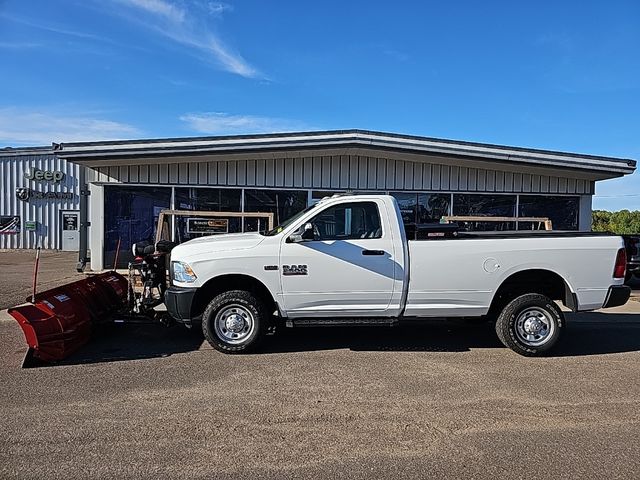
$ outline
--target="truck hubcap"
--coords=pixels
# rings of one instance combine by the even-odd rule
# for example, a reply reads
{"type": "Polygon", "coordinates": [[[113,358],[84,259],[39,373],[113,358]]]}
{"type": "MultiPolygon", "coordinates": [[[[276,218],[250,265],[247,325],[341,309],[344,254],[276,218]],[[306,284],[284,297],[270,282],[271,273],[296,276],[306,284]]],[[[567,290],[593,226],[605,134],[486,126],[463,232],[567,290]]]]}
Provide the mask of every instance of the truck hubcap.
{"type": "Polygon", "coordinates": [[[515,326],[515,333],[519,340],[526,345],[536,347],[545,344],[552,336],[555,330],[555,324],[549,313],[539,308],[529,308],[520,313],[516,319],[515,326]]]}
{"type": "Polygon", "coordinates": [[[252,333],[255,325],[254,318],[251,312],[243,306],[234,304],[222,308],[217,315],[214,323],[216,335],[225,342],[231,344],[239,344],[246,340],[252,333]]]}

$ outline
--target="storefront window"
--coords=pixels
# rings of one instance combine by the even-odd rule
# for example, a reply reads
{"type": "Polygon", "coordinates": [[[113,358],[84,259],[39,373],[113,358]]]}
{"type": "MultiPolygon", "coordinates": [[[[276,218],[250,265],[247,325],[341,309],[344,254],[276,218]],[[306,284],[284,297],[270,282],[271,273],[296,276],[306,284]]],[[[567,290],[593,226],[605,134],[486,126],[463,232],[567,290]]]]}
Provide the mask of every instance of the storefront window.
{"type": "MultiPolygon", "coordinates": [[[[225,212],[241,212],[242,189],[200,188],[175,188],[175,208],[179,210],[191,210],[225,212]]],[[[191,232],[187,227],[188,218],[179,216],[175,218],[176,237],[176,241],[183,242],[204,235],[204,234],[191,232]]],[[[220,217],[220,220],[224,221],[226,228],[221,228],[220,231],[226,233],[238,233],[242,231],[242,219],[237,217],[220,217]]]]}
{"type": "Polygon", "coordinates": [[[449,215],[450,201],[451,196],[447,193],[422,193],[418,194],[414,193],[392,192],[391,194],[397,200],[405,226],[410,225],[429,223],[438,223],[443,216],[449,215]]]}
{"type": "Polygon", "coordinates": [[[105,232],[104,247],[104,266],[110,268],[113,264],[118,243],[120,238],[120,251],[117,268],[125,268],[133,257],[131,249],[132,244],[141,241],[154,241],[157,221],[160,210],[170,208],[171,196],[171,189],[162,187],[141,187],[105,186],[104,191],[105,232]]]}
{"type": "MultiPolygon", "coordinates": [[[[519,199],[519,217],[548,217],[552,222],[552,226],[553,230],[578,230],[579,197],[561,196],[525,195],[521,195],[519,199]]],[[[518,229],[523,230],[536,229],[538,226],[528,222],[518,222],[518,229]]]]}
{"type": "MultiPolygon", "coordinates": [[[[307,207],[307,203],[308,195],[307,191],[291,191],[269,190],[261,190],[245,189],[244,212],[270,212],[274,214],[274,226],[278,225],[289,218],[307,207]]],[[[245,228],[246,231],[251,230],[249,227],[250,219],[246,219],[245,228]]]]}
{"type": "MultiPolygon", "coordinates": [[[[460,216],[511,217],[516,217],[516,195],[469,194],[453,194],[453,216],[460,216]]],[[[472,231],[496,231],[516,230],[515,222],[505,221],[466,221],[462,222],[458,222],[465,230],[472,231]]]]}

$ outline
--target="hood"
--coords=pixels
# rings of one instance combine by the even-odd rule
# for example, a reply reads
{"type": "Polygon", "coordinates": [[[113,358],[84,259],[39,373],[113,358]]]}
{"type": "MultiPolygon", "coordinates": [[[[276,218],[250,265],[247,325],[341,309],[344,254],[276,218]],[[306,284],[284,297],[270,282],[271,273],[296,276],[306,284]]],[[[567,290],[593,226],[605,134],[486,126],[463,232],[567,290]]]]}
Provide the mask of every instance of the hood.
{"type": "Polygon", "coordinates": [[[172,260],[183,260],[196,259],[204,255],[210,256],[218,252],[250,249],[260,244],[266,237],[257,233],[238,233],[234,234],[211,235],[198,238],[188,241],[177,246],[171,251],[171,256],[172,260]]]}

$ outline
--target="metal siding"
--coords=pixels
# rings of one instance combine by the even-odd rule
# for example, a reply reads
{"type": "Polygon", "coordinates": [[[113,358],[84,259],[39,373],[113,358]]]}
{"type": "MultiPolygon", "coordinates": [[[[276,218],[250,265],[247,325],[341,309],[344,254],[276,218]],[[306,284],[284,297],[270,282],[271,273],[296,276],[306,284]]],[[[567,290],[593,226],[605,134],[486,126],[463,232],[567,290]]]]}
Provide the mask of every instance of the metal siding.
{"type": "Polygon", "coordinates": [[[376,184],[377,188],[382,190],[386,189],[386,158],[377,158],[377,171],[376,176],[377,180],[376,184]]]}
{"type": "Polygon", "coordinates": [[[377,172],[378,174],[378,159],[373,157],[369,157],[367,161],[367,188],[370,190],[376,190],[378,183],[377,172]]]}
{"type": "Polygon", "coordinates": [[[404,188],[412,191],[415,187],[414,183],[414,173],[413,175],[414,167],[414,162],[405,162],[404,169],[404,188]]]}
{"type": "Polygon", "coordinates": [[[470,191],[476,191],[478,188],[478,170],[475,168],[469,168],[468,189],[470,191]]]}
{"type": "Polygon", "coordinates": [[[454,190],[454,191],[459,189],[459,167],[455,166],[451,166],[449,169],[449,186],[450,190],[454,190]]]}
{"type": "Polygon", "coordinates": [[[227,171],[227,178],[226,182],[228,186],[229,185],[235,186],[237,183],[237,161],[227,161],[229,162],[224,162],[226,163],[227,171]]]}
{"type": "Polygon", "coordinates": [[[486,191],[486,170],[479,169],[477,173],[477,189],[481,191],[486,191]]]}
{"type": "Polygon", "coordinates": [[[312,157],[312,188],[321,188],[322,182],[321,183],[322,175],[322,157],[312,157]]]}
{"type": "Polygon", "coordinates": [[[261,185],[265,185],[266,179],[266,160],[260,159],[261,160],[256,160],[256,181],[255,185],[257,186],[261,185]]]}
{"type": "Polygon", "coordinates": [[[249,186],[255,186],[256,184],[256,160],[248,160],[247,162],[246,173],[246,184],[249,186]]]}
{"type": "Polygon", "coordinates": [[[450,171],[451,167],[448,165],[442,165],[440,168],[440,190],[449,190],[450,188],[450,171]]]}
{"type": "Polygon", "coordinates": [[[285,187],[294,187],[294,179],[295,167],[293,158],[286,158],[284,162],[284,183],[285,187]]]}
{"type": "Polygon", "coordinates": [[[349,180],[348,189],[352,189],[357,188],[358,182],[358,156],[350,155],[349,158],[349,166],[350,164],[349,173],[349,180]]]}
{"type": "Polygon", "coordinates": [[[464,191],[466,191],[468,187],[468,173],[469,169],[466,167],[460,167],[459,172],[459,177],[458,186],[459,190],[464,191]]]}
{"type": "Polygon", "coordinates": [[[341,156],[331,156],[331,177],[330,188],[340,188],[341,174],[341,156]]]}
{"type": "Polygon", "coordinates": [[[404,161],[400,160],[395,160],[394,165],[395,163],[395,176],[394,174],[395,183],[394,188],[398,190],[404,189],[404,161]]]}
{"type": "Polygon", "coordinates": [[[432,165],[430,164],[427,164],[423,165],[422,177],[422,181],[423,187],[426,190],[431,190],[432,186],[432,165]]]}
{"type": "Polygon", "coordinates": [[[388,190],[392,190],[396,188],[395,181],[395,167],[394,160],[390,159],[387,159],[386,164],[386,187],[388,190]]]}
{"type": "Polygon", "coordinates": [[[565,178],[560,177],[558,180],[558,192],[561,193],[567,193],[567,179],[565,178]]]}
{"type": "Polygon", "coordinates": [[[503,192],[505,189],[505,172],[500,171],[496,171],[495,174],[495,191],[499,192],[503,192]]]}
{"type": "Polygon", "coordinates": [[[227,175],[228,168],[227,167],[227,162],[221,161],[219,162],[218,163],[218,179],[217,184],[220,185],[224,185],[228,184],[227,175]]]}
{"type": "Polygon", "coordinates": [[[423,174],[422,170],[424,165],[421,163],[414,163],[413,175],[413,179],[414,187],[417,190],[422,190],[423,188],[423,174]]]}
{"type": "Polygon", "coordinates": [[[25,248],[33,248],[40,246],[45,249],[60,249],[61,210],[79,210],[78,181],[79,166],[58,158],[52,154],[43,153],[30,155],[6,155],[0,156],[0,215],[15,215],[20,217],[20,233],[13,235],[0,235],[0,248],[6,249],[25,248]],[[32,199],[26,202],[17,199],[15,192],[17,187],[27,187],[35,191],[70,192],[74,194],[72,200],[42,199],[32,199]],[[62,171],[65,176],[61,183],[55,184],[51,182],[27,180],[24,176],[25,170],[32,167],[47,171],[62,171]],[[35,232],[27,232],[24,223],[29,221],[36,221],[38,230],[35,232]]]}
{"type": "Polygon", "coordinates": [[[368,171],[367,157],[358,156],[358,181],[357,188],[362,189],[367,189],[367,169],[368,171]]]}
{"type": "Polygon", "coordinates": [[[312,187],[313,167],[313,161],[311,157],[304,157],[303,162],[303,187],[308,188],[312,187]]]}
{"type": "MultiPolygon", "coordinates": [[[[264,186],[275,186],[275,167],[273,159],[265,159],[265,173],[264,186]]],[[[224,163],[223,161],[219,163],[224,163]]]]}
{"type": "Polygon", "coordinates": [[[279,187],[284,186],[285,182],[285,177],[284,158],[279,158],[275,160],[275,185],[279,187]]]}
{"type": "Polygon", "coordinates": [[[441,166],[439,165],[435,165],[435,163],[432,167],[431,189],[434,190],[440,190],[441,188],[441,166]]]}
{"type": "Polygon", "coordinates": [[[549,191],[549,177],[545,175],[541,175],[540,178],[540,191],[541,193],[545,193],[549,191]]]}
{"type": "Polygon", "coordinates": [[[322,188],[331,188],[331,156],[322,156],[322,165],[321,182],[322,188]]]}
{"type": "MultiPolygon", "coordinates": [[[[207,167],[209,166],[205,163],[199,163],[197,164],[198,174],[198,184],[201,185],[206,185],[208,182],[207,167]]],[[[150,172],[150,180],[151,182],[152,172],[150,172]]]]}
{"type": "MultiPolygon", "coordinates": [[[[155,164],[151,164],[153,165],[149,165],[149,182],[152,183],[158,183],[159,181],[159,165],[155,164]]],[[[206,178],[206,169],[205,171],[205,180],[206,178]]],[[[198,164],[203,166],[206,164],[198,164]]],[[[205,182],[206,184],[206,179],[205,182]]]]}

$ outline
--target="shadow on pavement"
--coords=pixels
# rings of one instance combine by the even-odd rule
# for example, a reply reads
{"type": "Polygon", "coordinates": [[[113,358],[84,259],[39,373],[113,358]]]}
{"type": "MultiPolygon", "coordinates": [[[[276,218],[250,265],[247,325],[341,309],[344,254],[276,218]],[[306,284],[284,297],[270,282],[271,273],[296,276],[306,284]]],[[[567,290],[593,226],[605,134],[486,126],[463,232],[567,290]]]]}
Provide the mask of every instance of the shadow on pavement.
{"type": "MultiPolygon", "coordinates": [[[[288,353],[325,350],[348,349],[355,351],[383,351],[462,352],[477,348],[504,348],[497,338],[492,325],[488,323],[480,324],[469,323],[461,320],[422,320],[419,325],[403,325],[396,327],[385,327],[281,328],[276,334],[265,339],[259,352],[263,354],[288,353]]],[[[120,325],[109,328],[78,352],[56,365],[68,365],[154,358],[164,357],[198,350],[204,341],[200,330],[189,330],[179,325],[168,327],[151,325],[125,326],[120,325]]],[[[640,314],[620,314],[592,313],[580,320],[581,316],[569,314],[567,326],[563,339],[551,355],[557,357],[594,355],[638,351],[640,347],[640,314]]]]}
{"type": "Polygon", "coordinates": [[[101,363],[118,361],[166,357],[175,354],[198,350],[204,339],[199,331],[190,330],[180,325],[167,326],[159,325],[112,325],[101,329],[93,335],[92,340],[86,345],[66,359],[54,364],[45,364],[35,361],[29,362],[24,366],[33,367],[101,363]]]}

